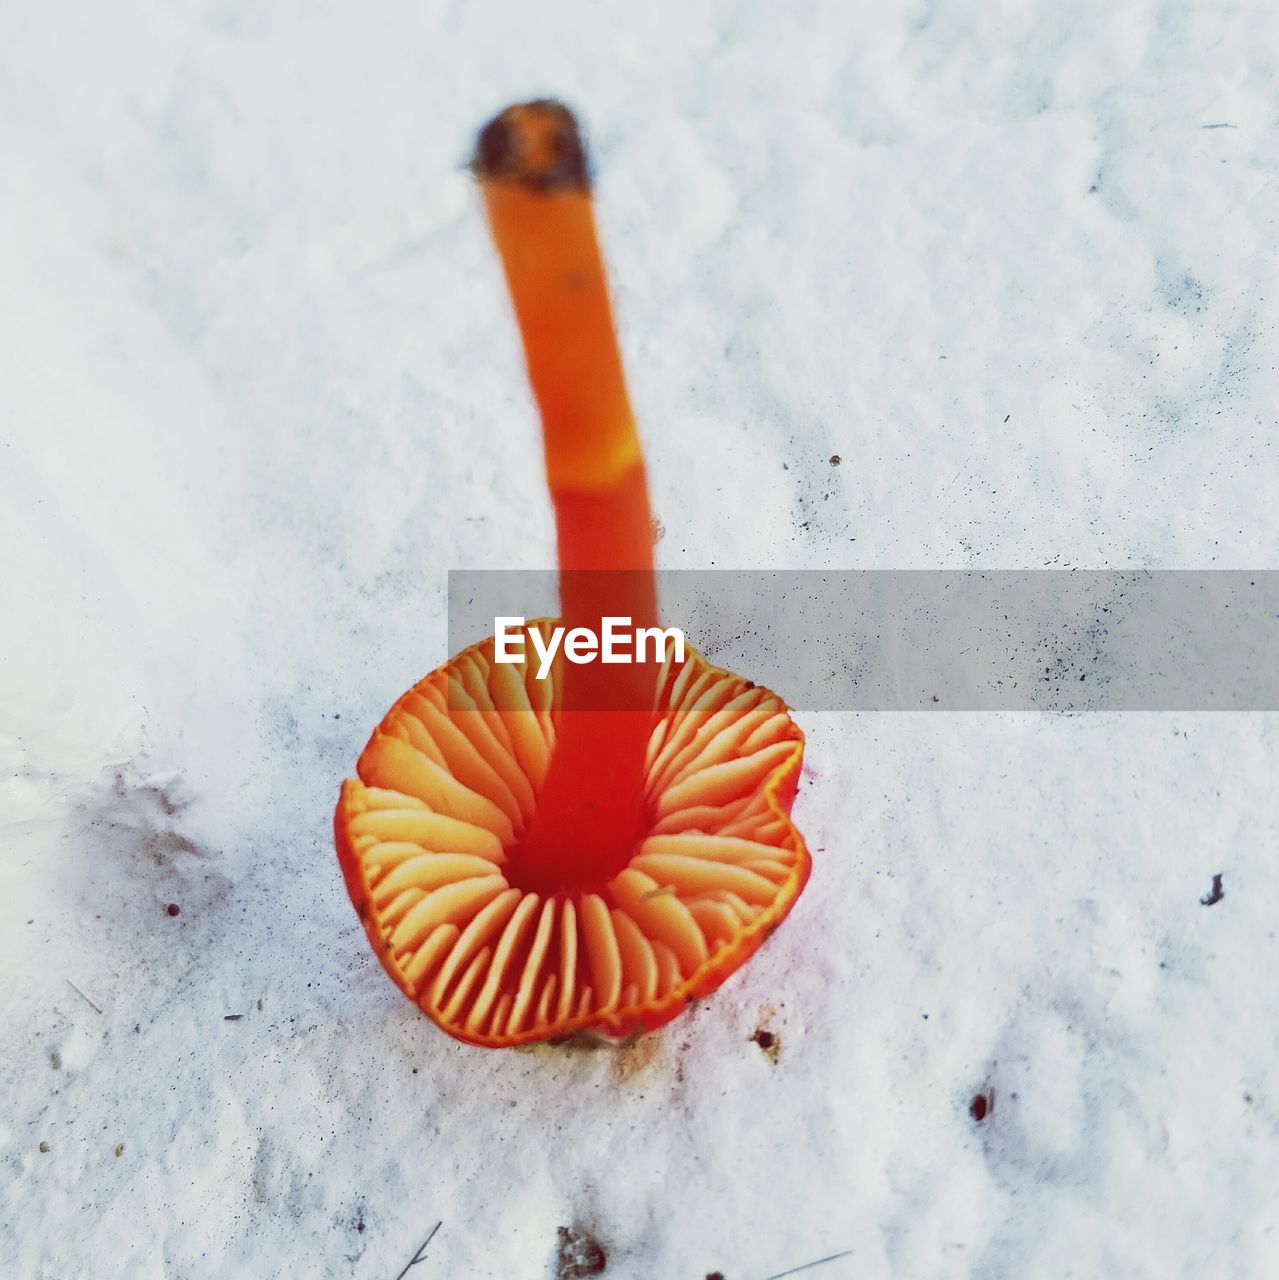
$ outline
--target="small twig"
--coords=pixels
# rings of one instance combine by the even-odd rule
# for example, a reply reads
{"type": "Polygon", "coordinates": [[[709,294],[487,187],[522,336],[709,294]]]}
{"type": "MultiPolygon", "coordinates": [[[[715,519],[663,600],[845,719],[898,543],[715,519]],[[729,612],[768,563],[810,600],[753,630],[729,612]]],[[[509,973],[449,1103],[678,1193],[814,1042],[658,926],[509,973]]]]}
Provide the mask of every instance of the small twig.
{"type": "Polygon", "coordinates": [[[1223,873],[1213,874],[1210,892],[1199,899],[1201,905],[1211,906],[1224,899],[1223,878],[1223,873]]]}
{"type": "Polygon", "coordinates": [[[783,1280],[783,1277],[789,1277],[831,1261],[851,1255],[855,1251],[851,1249],[824,1257],[774,1275],[769,1277],[768,1280],[783,1280]]]}
{"type": "Polygon", "coordinates": [[[394,1280],[402,1280],[411,1268],[424,1260],[423,1256],[431,1241],[442,1225],[442,1221],[438,1221],[411,1259],[394,1280]]]}
{"type": "Polygon", "coordinates": [[[103,1010],[92,1000],[73,982],[69,979],[66,979],[67,983],[78,994],[97,1012],[101,1015],[103,1010]]]}

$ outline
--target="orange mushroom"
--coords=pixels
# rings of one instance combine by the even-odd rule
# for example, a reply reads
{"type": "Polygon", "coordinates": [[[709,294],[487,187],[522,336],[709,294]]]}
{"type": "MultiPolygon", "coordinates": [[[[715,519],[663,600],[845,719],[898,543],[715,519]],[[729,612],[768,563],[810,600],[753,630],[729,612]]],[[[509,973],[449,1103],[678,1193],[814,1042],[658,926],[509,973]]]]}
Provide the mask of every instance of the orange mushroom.
{"type": "MultiPolygon", "coordinates": [[[[492,637],[460,653],[401,697],[378,726],[341,792],[335,819],[337,849],[346,885],[375,951],[398,986],[447,1033],[471,1043],[495,1048],[589,1032],[617,1037],[660,1026],[738,969],[789,911],[810,874],[810,855],[789,817],[802,760],[803,735],[776,694],[710,664],[690,649],[634,665],[556,664],[540,679],[536,661],[498,662],[492,637]]],[[[651,523],[641,450],[624,382],[597,240],[585,155],[573,116],[556,102],[510,107],[481,131],[474,165],[510,290],[543,425],[547,476],[556,515],[564,625],[594,627],[607,615],[630,617],[638,627],[656,622],[651,523]]],[[[548,640],[552,621],[527,624],[548,640]]]]}

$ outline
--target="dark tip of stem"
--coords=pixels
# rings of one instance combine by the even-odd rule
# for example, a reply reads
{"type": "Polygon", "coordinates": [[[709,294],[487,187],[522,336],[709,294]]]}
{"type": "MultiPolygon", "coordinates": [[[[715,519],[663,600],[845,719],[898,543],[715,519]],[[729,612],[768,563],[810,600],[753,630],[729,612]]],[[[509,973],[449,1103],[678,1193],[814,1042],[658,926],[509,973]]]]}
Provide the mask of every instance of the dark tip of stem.
{"type": "Polygon", "coordinates": [[[480,132],[471,166],[473,174],[480,180],[501,179],[517,182],[540,193],[589,190],[590,184],[589,169],[583,142],[575,117],[562,103],[547,99],[512,105],[492,119],[480,132]]]}

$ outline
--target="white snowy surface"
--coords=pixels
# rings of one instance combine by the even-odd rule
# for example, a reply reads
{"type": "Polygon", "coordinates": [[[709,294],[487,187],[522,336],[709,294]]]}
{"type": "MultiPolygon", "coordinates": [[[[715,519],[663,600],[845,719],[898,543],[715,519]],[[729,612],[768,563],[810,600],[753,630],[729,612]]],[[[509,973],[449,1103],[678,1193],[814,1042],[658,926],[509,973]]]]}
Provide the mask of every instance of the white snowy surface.
{"type": "Polygon", "coordinates": [[[756,1280],[846,1250],[805,1277],[1265,1277],[1279,1273],[1279,944],[1276,940],[1279,716],[804,715],[809,765],[795,813],[815,852],[812,882],[785,926],[712,1000],[626,1051],[489,1052],[452,1043],[392,989],[358,929],[331,850],[331,805],[373,722],[406,686],[445,659],[444,585],[449,567],[547,567],[553,552],[536,429],[501,281],[462,163],[475,127],[508,101],[553,92],[581,110],[595,143],[601,216],[668,567],[1279,567],[1276,268],[1279,23],[1271,6],[1163,3],[616,4],[12,3],[0,9],[0,584],[0,963],[0,1274],[16,1277],[396,1277],[437,1220],[443,1224],[412,1276],[549,1280],[559,1227],[580,1223],[607,1248],[610,1278],[756,1280]],[[775,1065],[749,1038],[761,1022],[781,1037],[775,1065]],[[977,1125],[968,1104],[993,1088],[994,1111],[977,1125]],[[1199,905],[1218,871],[1225,900],[1199,905]]]}

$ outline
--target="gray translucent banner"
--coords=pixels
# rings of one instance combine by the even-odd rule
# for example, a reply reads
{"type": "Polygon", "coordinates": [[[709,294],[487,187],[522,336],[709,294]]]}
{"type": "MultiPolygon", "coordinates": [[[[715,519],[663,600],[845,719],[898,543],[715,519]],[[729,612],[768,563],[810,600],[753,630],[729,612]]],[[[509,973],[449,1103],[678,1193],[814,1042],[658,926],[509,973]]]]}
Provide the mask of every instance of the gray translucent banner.
{"type": "MultiPolygon", "coordinates": [[[[1279,709],[1279,571],[673,571],[657,573],[662,625],[682,628],[688,642],[712,662],[774,690],[797,710],[986,711],[1230,711],[1279,709]]],[[[497,617],[545,617],[557,614],[558,582],[555,572],[480,570],[449,573],[449,634],[452,653],[493,634],[497,617]]]]}

